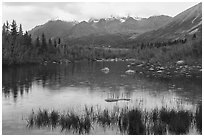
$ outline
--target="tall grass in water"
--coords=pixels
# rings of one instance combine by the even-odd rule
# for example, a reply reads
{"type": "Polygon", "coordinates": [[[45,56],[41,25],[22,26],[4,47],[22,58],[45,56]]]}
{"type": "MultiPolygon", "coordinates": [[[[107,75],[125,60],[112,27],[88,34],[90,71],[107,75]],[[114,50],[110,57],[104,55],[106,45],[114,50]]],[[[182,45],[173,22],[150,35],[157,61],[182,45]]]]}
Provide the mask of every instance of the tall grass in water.
{"type": "Polygon", "coordinates": [[[91,121],[89,116],[87,114],[85,117],[81,117],[78,115],[71,112],[72,113],[65,114],[67,115],[62,115],[60,119],[59,125],[61,126],[61,130],[63,131],[64,130],[71,130],[76,133],[82,134],[87,133],[85,134],[89,133],[91,126],[91,121]]]}
{"type": "Polygon", "coordinates": [[[196,124],[198,130],[202,135],[202,104],[199,104],[198,108],[197,108],[195,116],[196,124]]]}
{"type": "Polygon", "coordinates": [[[96,117],[96,122],[103,126],[103,127],[106,126],[116,125],[118,121],[119,117],[119,109],[115,110],[111,110],[105,109],[101,111],[99,111],[97,112],[96,117]]]}
{"type": "Polygon", "coordinates": [[[132,110],[130,111],[129,111],[127,115],[128,117],[128,134],[131,135],[140,135],[145,133],[145,128],[144,124],[142,120],[142,112],[138,110],[132,110]]]}
{"type": "Polygon", "coordinates": [[[187,111],[178,111],[172,110],[168,111],[166,108],[162,108],[160,112],[160,118],[161,122],[162,122],[168,126],[169,133],[170,132],[176,134],[186,134],[189,130],[190,125],[192,121],[193,116],[191,115],[193,114],[187,111]]]}
{"type": "Polygon", "coordinates": [[[146,122],[147,120],[146,129],[146,134],[153,134],[160,135],[167,134],[166,124],[165,126],[165,124],[161,122],[159,114],[160,111],[157,109],[155,109],[151,111],[149,115],[147,112],[146,117],[146,122]]]}
{"type": "Polygon", "coordinates": [[[115,110],[111,110],[105,109],[101,110],[90,107],[85,106],[85,111],[81,111],[84,112],[80,114],[69,111],[67,113],[63,114],[57,111],[40,110],[36,113],[32,112],[28,119],[28,126],[31,127],[35,126],[40,127],[50,127],[55,128],[56,126],[61,127],[61,131],[69,131],[78,134],[89,134],[93,128],[93,124],[98,124],[103,127],[109,127],[113,126],[118,128],[121,134],[140,135],[145,134],[188,134],[190,126],[193,120],[193,118],[196,123],[196,127],[201,134],[202,128],[202,111],[201,106],[199,106],[194,116],[192,112],[182,110],[178,111],[172,109],[170,110],[166,108],[158,109],[154,109],[150,112],[145,110],[145,111],[140,110],[136,108],[119,108],[115,110]]]}
{"type": "Polygon", "coordinates": [[[54,110],[49,113],[48,110],[44,109],[44,110],[39,109],[39,110],[36,115],[33,110],[32,113],[29,117],[27,121],[28,123],[28,125],[26,126],[31,127],[35,126],[39,127],[50,126],[54,128],[57,126],[60,116],[60,114],[56,111],[54,111],[54,110]]]}
{"type": "Polygon", "coordinates": [[[36,126],[40,128],[41,127],[50,127],[54,128],[57,126],[61,126],[61,130],[69,130],[74,132],[72,133],[78,133],[80,134],[89,133],[91,126],[91,121],[89,116],[88,115],[82,116],[76,114],[72,112],[69,112],[66,114],[59,113],[58,111],[54,111],[54,110],[50,112],[47,110],[43,110],[43,112],[40,108],[39,111],[35,114],[33,111],[32,113],[29,117],[27,121],[28,123],[28,127],[31,127],[36,126]]]}

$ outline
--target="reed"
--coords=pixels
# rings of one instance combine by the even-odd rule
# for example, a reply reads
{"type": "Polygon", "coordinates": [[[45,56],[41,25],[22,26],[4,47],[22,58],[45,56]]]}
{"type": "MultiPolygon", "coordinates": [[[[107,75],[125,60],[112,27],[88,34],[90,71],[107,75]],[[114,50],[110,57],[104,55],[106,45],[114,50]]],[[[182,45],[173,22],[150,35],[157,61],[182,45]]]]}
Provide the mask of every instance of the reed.
{"type": "Polygon", "coordinates": [[[172,110],[174,109],[170,110],[170,111],[164,108],[162,108],[162,110],[160,112],[160,118],[161,122],[162,122],[168,125],[168,130],[173,133],[176,134],[186,134],[189,130],[190,125],[192,121],[193,116],[190,112],[182,110],[178,111],[172,110]]]}
{"type": "Polygon", "coordinates": [[[199,104],[199,106],[197,108],[195,116],[196,124],[197,129],[202,135],[202,104],[199,104]]]}
{"type": "Polygon", "coordinates": [[[85,106],[85,108],[82,114],[79,114],[72,111],[68,111],[67,113],[61,113],[55,110],[49,111],[45,109],[43,110],[39,109],[36,114],[33,110],[27,121],[28,123],[28,127],[34,127],[32,126],[41,127],[50,127],[54,128],[57,126],[61,127],[61,131],[71,131],[77,134],[89,134],[93,128],[93,124],[98,124],[101,126],[106,127],[117,126],[120,132],[123,134],[137,135],[150,134],[160,135],[169,133],[172,134],[188,134],[190,126],[194,118],[195,120],[197,129],[201,134],[202,128],[202,106],[200,105],[197,109],[194,117],[192,112],[181,110],[177,111],[173,109],[169,109],[165,108],[160,109],[154,108],[151,112],[145,111],[135,108],[118,108],[114,110],[104,109],[103,110],[85,106]]]}

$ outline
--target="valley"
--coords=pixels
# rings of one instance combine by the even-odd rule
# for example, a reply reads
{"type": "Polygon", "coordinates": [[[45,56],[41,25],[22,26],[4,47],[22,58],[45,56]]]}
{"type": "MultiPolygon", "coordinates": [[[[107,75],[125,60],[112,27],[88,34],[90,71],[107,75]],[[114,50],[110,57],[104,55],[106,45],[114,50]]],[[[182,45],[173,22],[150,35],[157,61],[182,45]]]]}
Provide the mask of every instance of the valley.
{"type": "Polygon", "coordinates": [[[76,135],[98,135],[202,135],[202,12],[202,3],[192,4],[187,2],[179,3],[166,3],[160,2],[156,3],[144,2],[142,8],[138,7],[139,3],[94,3],[47,2],[23,3],[8,3],[4,2],[4,10],[9,9],[8,13],[12,12],[12,18],[17,17],[21,12],[20,20],[5,21],[2,27],[2,134],[7,135],[17,134],[22,135],[76,135]],[[28,27],[32,23],[41,24],[24,31],[24,24],[28,27]],[[128,14],[137,11],[140,16],[151,13],[149,17],[139,17],[134,14],[128,14]],[[113,12],[119,15],[101,16],[107,12],[113,12]],[[112,6],[111,10],[105,11],[105,7],[112,6]],[[173,17],[165,13],[173,13],[177,8],[173,17]],[[142,13],[134,7],[141,8],[142,13]],[[50,18],[47,22],[43,19],[50,18]],[[95,8],[94,12],[88,13],[95,8]],[[103,7],[102,14],[100,7],[103,7]],[[67,21],[61,18],[66,17],[67,21]],[[96,14],[97,18],[92,16],[96,14]]]}

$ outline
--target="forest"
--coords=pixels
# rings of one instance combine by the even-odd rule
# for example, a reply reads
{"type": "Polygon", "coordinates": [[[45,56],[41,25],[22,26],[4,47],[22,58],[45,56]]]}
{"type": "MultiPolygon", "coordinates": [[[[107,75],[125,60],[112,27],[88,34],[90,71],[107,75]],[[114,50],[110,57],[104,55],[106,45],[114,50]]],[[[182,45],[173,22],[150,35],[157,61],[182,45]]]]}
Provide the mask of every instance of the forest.
{"type": "Polygon", "coordinates": [[[195,34],[191,37],[163,42],[153,42],[155,43],[147,42],[137,43],[136,41],[127,39],[126,40],[122,40],[116,37],[110,42],[115,44],[107,46],[108,44],[104,43],[107,38],[103,36],[102,43],[100,41],[93,44],[91,44],[89,40],[78,40],[67,42],[62,42],[61,38],[47,39],[44,33],[39,37],[32,39],[30,33],[29,35],[27,31],[23,32],[21,23],[19,27],[14,19],[10,25],[8,21],[3,24],[2,31],[2,59],[3,65],[23,64],[32,63],[41,63],[45,61],[56,62],[60,62],[64,60],[67,60],[71,62],[82,60],[94,61],[102,59],[111,59],[120,58],[122,59],[133,58],[145,61],[160,62],[169,62],[182,59],[187,60],[193,62],[194,60],[201,59],[202,55],[202,39],[195,34]],[[114,46],[118,44],[118,47],[114,46]],[[113,50],[116,48],[119,50],[113,50]],[[104,49],[104,45],[106,46],[104,49]]]}

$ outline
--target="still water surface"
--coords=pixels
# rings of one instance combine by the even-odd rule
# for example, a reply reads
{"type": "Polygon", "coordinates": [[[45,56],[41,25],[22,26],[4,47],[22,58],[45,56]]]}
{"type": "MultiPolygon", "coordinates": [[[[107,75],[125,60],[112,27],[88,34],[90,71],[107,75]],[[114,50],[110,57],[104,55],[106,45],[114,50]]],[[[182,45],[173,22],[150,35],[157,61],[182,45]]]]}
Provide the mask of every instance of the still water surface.
{"type": "MultiPolygon", "coordinates": [[[[127,106],[130,107],[134,107],[151,111],[151,109],[164,107],[169,108],[187,110],[195,112],[197,106],[202,100],[202,83],[201,79],[162,79],[150,78],[136,74],[134,75],[130,75],[124,74],[127,69],[128,62],[96,62],[92,63],[80,62],[79,63],[63,65],[55,64],[29,66],[3,67],[2,78],[2,124],[3,134],[72,134],[65,132],[61,132],[57,129],[52,130],[48,128],[34,128],[30,129],[26,127],[26,120],[32,110],[36,111],[40,108],[49,110],[54,109],[60,111],[72,110],[76,112],[80,113],[84,106],[96,106],[102,108],[112,109],[116,106],[121,107],[127,106]],[[130,101],[106,102],[107,98],[130,98],[130,101]],[[111,70],[108,74],[103,73],[100,69],[107,67],[111,70]]],[[[118,131],[113,129],[95,128],[91,134],[120,134],[118,131]]],[[[193,129],[190,134],[198,134],[193,129]]]]}

